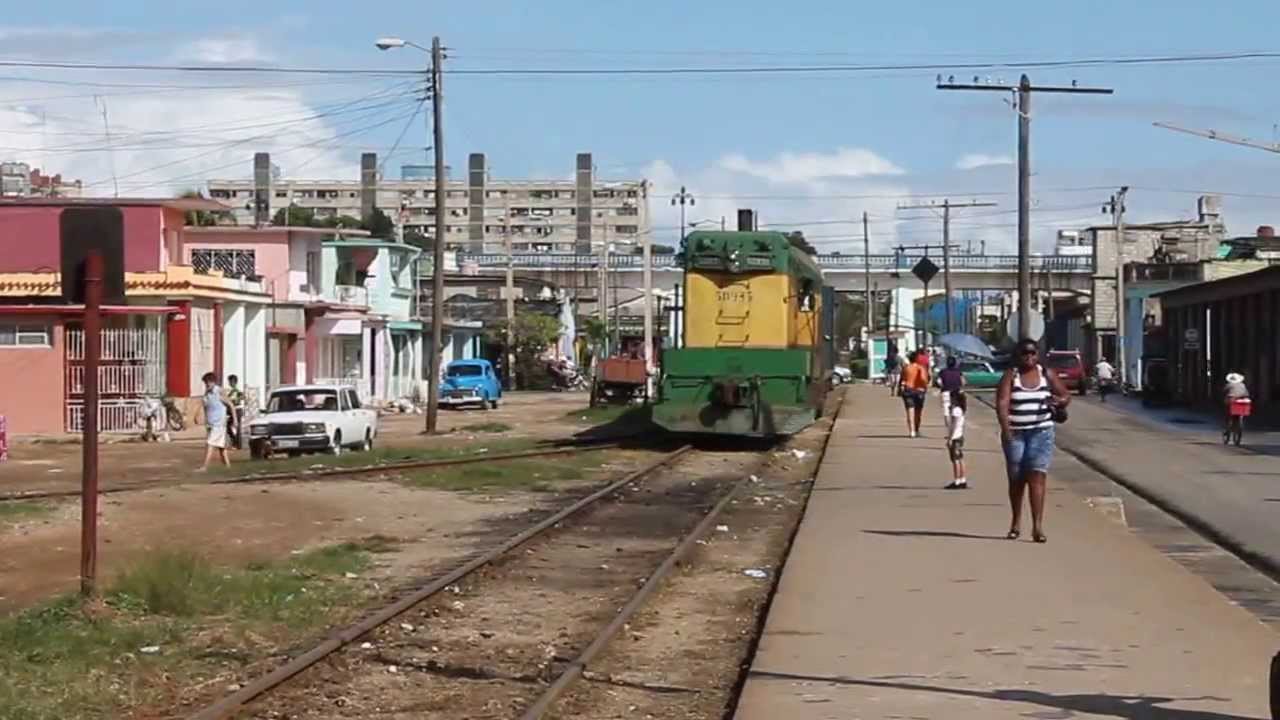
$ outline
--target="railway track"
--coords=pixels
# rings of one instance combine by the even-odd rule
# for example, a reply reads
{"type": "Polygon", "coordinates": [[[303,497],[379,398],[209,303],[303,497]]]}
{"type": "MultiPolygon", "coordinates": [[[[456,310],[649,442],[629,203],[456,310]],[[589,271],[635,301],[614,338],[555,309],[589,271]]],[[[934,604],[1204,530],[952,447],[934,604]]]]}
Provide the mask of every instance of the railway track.
{"type": "MultiPolygon", "coordinates": [[[[253,473],[240,476],[199,480],[186,480],[168,483],[161,482],[129,483],[99,488],[99,495],[107,495],[193,485],[227,485],[259,483],[310,481],[341,476],[348,477],[489,462],[560,455],[582,452],[616,449],[624,445],[623,439],[612,439],[607,441],[559,441],[552,447],[506,453],[491,453],[481,452],[457,457],[371,464],[358,466],[333,467],[269,473],[253,473]]],[[[81,497],[81,490],[58,490],[54,491],[19,491],[0,493],[0,503],[37,500],[46,500],[81,497]]]]}
{"type": "Polygon", "coordinates": [[[186,716],[194,720],[219,720],[236,717],[363,717],[375,711],[385,717],[479,717],[535,719],[545,717],[580,679],[592,679],[589,669],[694,549],[704,543],[722,515],[752,486],[777,453],[696,450],[686,445],[568,505],[490,549],[469,558],[260,677],[247,681],[232,693],[186,716]]]}

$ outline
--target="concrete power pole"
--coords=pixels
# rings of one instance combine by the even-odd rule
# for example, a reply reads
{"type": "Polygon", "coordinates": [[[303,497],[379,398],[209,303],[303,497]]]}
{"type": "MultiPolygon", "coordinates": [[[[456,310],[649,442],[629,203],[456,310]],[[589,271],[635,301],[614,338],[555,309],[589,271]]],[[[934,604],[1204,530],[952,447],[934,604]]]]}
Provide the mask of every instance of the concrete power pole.
{"type": "Polygon", "coordinates": [[[442,63],[445,53],[437,35],[432,42],[432,59],[430,89],[432,104],[436,214],[432,277],[432,344],[429,366],[428,389],[428,403],[425,432],[429,434],[436,434],[438,425],[439,397],[443,338],[444,308],[444,250],[447,230],[446,217],[447,180],[445,170],[444,141],[442,119],[442,63]]]}
{"type": "Polygon", "coordinates": [[[869,342],[874,329],[873,294],[871,283],[869,243],[868,214],[865,210],[862,214],[862,220],[864,239],[864,281],[866,322],[869,342]]]}
{"type": "Polygon", "coordinates": [[[944,80],[942,75],[937,76],[936,89],[1012,92],[1016,97],[1015,110],[1018,114],[1018,248],[1019,339],[1029,337],[1031,328],[1030,223],[1029,219],[1031,195],[1030,183],[1031,167],[1029,154],[1030,142],[1030,119],[1031,95],[1035,92],[1074,94],[1113,94],[1113,89],[1081,87],[1074,82],[1069,86],[1033,86],[1028,76],[1023,73],[1017,86],[1006,85],[999,81],[993,83],[974,76],[972,83],[956,83],[953,75],[944,80]]]}
{"type": "MultiPolygon", "coordinates": [[[[941,206],[943,223],[942,241],[943,251],[943,272],[944,284],[945,330],[948,334],[954,332],[954,326],[952,304],[952,288],[950,272],[950,227],[951,210],[955,208],[995,207],[996,203],[975,201],[964,203],[951,203],[949,199],[944,199],[941,206]]],[[[922,209],[936,209],[937,205],[934,203],[897,206],[899,210],[922,209]]]]}
{"type": "Polygon", "coordinates": [[[1123,388],[1126,378],[1126,356],[1125,347],[1126,341],[1124,285],[1124,225],[1125,199],[1129,186],[1123,186],[1110,199],[1103,209],[1112,215],[1116,247],[1115,256],[1116,269],[1115,326],[1116,348],[1115,352],[1120,383],[1123,388]]]}
{"type": "Polygon", "coordinates": [[[514,376],[515,364],[514,340],[515,306],[514,281],[514,246],[510,221],[510,204],[508,200],[504,208],[503,228],[506,256],[505,291],[506,297],[505,301],[506,321],[505,344],[506,345],[504,363],[506,367],[506,379],[507,389],[515,390],[514,376]]]}

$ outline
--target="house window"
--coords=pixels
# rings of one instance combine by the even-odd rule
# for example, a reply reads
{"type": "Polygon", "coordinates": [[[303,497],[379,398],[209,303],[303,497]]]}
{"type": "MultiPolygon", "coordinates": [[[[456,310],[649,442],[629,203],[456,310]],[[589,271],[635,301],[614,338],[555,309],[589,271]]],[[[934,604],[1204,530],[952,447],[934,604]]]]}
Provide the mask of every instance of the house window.
{"type": "Polygon", "coordinates": [[[233,192],[223,189],[210,189],[210,197],[214,198],[225,199],[233,197],[233,192]]]}
{"type": "Polygon", "coordinates": [[[49,326],[36,324],[0,324],[0,348],[21,347],[47,347],[51,346],[49,326]]]}
{"type": "Polygon", "coordinates": [[[409,287],[408,279],[404,271],[406,264],[407,257],[399,252],[393,252],[390,256],[390,272],[394,286],[397,288],[404,288],[409,287]]]}
{"type": "Polygon", "coordinates": [[[197,273],[204,274],[215,274],[219,273],[231,277],[242,277],[256,275],[255,250],[201,248],[192,250],[191,257],[191,264],[197,273]]]}
{"type": "Polygon", "coordinates": [[[618,225],[614,227],[615,233],[626,235],[638,233],[638,226],[634,225],[618,225]]]}
{"type": "Polygon", "coordinates": [[[617,209],[617,214],[623,216],[638,216],[638,208],[634,206],[624,206],[617,209]]]}

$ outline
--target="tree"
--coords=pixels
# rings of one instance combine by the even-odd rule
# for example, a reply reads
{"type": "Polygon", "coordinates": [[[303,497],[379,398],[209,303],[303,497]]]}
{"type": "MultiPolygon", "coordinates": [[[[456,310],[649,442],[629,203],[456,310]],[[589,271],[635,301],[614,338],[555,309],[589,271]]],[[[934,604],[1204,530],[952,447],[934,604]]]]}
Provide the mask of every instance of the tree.
{"type": "Polygon", "coordinates": [[[340,215],[338,216],[330,216],[319,221],[319,226],[328,228],[351,229],[360,229],[362,225],[361,221],[354,217],[347,215],[340,215]]]}
{"type": "Polygon", "coordinates": [[[384,212],[380,209],[375,208],[370,214],[365,215],[360,225],[361,228],[368,231],[374,238],[390,238],[394,236],[395,232],[395,225],[391,218],[384,212]]]}
{"type": "Polygon", "coordinates": [[[428,250],[433,249],[433,241],[422,230],[416,229],[406,230],[404,237],[405,243],[423,250],[428,250]]]}
{"type": "Polygon", "coordinates": [[[271,224],[279,226],[304,227],[312,227],[317,225],[314,210],[292,205],[288,205],[277,210],[271,220],[271,224]]]}
{"type": "Polygon", "coordinates": [[[603,356],[607,348],[609,337],[608,324],[598,317],[593,316],[585,318],[581,328],[581,334],[586,338],[588,347],[591,357],[589,362],[593,364],[596,359],[603,356]]]}
{"type": "Polygon", "coordinates": [[[814,256],[818,254],[817,250],[810,242],[806,240],[802,231],[794,231],[786,235],[789,242],[794,247],[809,255],[814,256]]]}
{"type": "MultiPolygon", "coordinates": [[[[558,318],[533,312],[523,311],[517,313],[513,324],[510,352],[515,355],[516,377],[524,380],[521,385],[526,387],[529,378],[534,375],[540,356],[560,337],[561,327],[558,318]]],[[[486,330],[489,342],[506,347],[507,324],[504,319],[486,330]]]]}
{"type": "MultiPolygon", "coordinates": [[[[184,223],[188,226],[206,227],[218,225],[220,221],[230,214],[199,210],[186,212],[184,223]]],[[[179,197],[185,199],[204,199],[204,197],[197,189],[190,189],[181,193],[179,197]]]]}

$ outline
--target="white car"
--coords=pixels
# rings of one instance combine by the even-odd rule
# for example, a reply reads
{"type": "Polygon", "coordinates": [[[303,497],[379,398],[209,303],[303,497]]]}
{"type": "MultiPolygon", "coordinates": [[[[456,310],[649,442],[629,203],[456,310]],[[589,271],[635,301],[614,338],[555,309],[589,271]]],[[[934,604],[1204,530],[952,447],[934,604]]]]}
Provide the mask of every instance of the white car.
{"type": "Polygon", "coordinates": [[[831,380],[833,385],[838,385],[853,382],[853,375],[851,371],[848,367],[836,365],[832,369],[832,373],[831,380]]]}
{"type": "Polygon", "coordinates": [[[325,452],[337,455],[347,448],[371,450],[377,433],[377,413],[371,409],[363,408],[355,391],[352,387],[333,385],[299,385],[282,387],[271,391],[265,413],[249,424],[248,435],[252,458],[261,459],[282,452],[292,456],[307,452],[325,452]]]}

